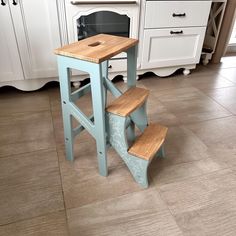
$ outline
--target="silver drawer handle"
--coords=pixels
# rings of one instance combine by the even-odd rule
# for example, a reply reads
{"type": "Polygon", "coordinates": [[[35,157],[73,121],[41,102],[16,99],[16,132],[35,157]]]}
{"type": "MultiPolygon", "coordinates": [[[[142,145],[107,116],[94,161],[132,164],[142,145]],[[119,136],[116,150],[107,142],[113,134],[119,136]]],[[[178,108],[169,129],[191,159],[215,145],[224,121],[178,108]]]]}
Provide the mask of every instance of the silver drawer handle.
{"type": "Polygon", "coordinates": [[[137,1],[136,0],[124,1],[120,2],[122,1],[78,1],[74,0],[76,1],[71,1],[71,4],[74,5],[84,5],[99,4],[137,4],[137,1]]]}

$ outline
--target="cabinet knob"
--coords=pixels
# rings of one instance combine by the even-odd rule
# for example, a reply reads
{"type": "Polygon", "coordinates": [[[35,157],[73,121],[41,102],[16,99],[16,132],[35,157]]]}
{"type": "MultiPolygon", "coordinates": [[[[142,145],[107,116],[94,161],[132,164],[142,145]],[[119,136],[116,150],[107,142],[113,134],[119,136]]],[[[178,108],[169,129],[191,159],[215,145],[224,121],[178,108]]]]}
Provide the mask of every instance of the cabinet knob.
{"type": "Polygon", "coordinates": [[[17,5],[18,4],[16,0],[13,0],[12,4],[15,5],[17,5]]]}
{"type": "Polygon", "coordinates": [[[170,31],[170,34],[183,34],[183,30],[179,31],[170,31]]]}
{"type": "Polygon", "coordinates": [[[109,65],[108,68],[111,69],[112,67],[112,65],[109,65]]]}
{"type": "Polygon", "coordinates": [[[186,13],[176,14],[178,13],[173,13],[172,16],[175,17],[185,17],[186,15],[186,13]]]}
{"type": "Polygon", "coordinates": [[[1,1],[1,5],[4,6],[7,4],[2,0],[1,1]]]}

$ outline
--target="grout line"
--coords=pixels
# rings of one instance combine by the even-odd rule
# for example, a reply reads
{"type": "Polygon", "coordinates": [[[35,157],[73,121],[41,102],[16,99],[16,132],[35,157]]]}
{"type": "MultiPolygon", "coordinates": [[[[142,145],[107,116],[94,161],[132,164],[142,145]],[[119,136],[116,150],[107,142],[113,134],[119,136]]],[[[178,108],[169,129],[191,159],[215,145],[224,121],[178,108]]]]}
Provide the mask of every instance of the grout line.
{"type": "Polygon", "coordinates": [[[163,197],[161,193],[157,188],[157,186],[155,187],[159,197],[160,197],[160,198],[165,204],[169,212],[173,219],[180,231],[184,236],[184,233],[181,226],[180,226],[176,220],[176,218],[174,214],[171,210],[167,203],[163,197]]]}
{"type": "Polygon", "coordinates": [[[65,200],[65,196],[63,186],[63,182],[62,178],[61,167],[59,157],[58,149],[56,143],[55,127],[54,124],[53,113],[51,103],[50,96],[48,95],[49,96],[50,108],[51,119],[53,128],[53,133],[56,150],[57,156],[58,167],[58,171],[60,179],[61,185],[61,191],[63,202],[65,214],[66,223],[66,227],[68,232],[68,234],[70,234],[68,218],[67,210],[65,200]]]}
{"type": "Polygon", "coordinates": [[[182,125],[185,126],[192,125],[202,123],[216,120],[225,119],[226,118],[236,116],[233,114],[229,114],[231,115],[221,116],[223,117],[210,118],[205,120],[192,122],[182,123],[179,125],[182,126],[182,125]]]}
{"type": "MultiPolygon", "coordinates": [[[[228,109],[228,108],[221,104],[215,99],[204,93],[205,95],[215,102],[223,108],[231,114],[234,115],[236,115],[228,109]]],[[[233,87],[234,87],[234,86],[233,85],[233,87]]]]}
{"type": "Polygon", "coordinates": [[[159,189],[158,191],[165,186],[174,184],[178,184],[183,183],[187,181],[194,181],[195,178],[196,180],[200,177],[204,177],[209,176],[218,172],[225,171],[223,170],[228,170],[233,174],[234,174],[232,169],[228,166],[225,167],[208,173],[201,173],[198,175],[184,178],[180,179],[175,182],[171,182],[163,184],[164,185],[154,186],[158,189],[159,189]]]}

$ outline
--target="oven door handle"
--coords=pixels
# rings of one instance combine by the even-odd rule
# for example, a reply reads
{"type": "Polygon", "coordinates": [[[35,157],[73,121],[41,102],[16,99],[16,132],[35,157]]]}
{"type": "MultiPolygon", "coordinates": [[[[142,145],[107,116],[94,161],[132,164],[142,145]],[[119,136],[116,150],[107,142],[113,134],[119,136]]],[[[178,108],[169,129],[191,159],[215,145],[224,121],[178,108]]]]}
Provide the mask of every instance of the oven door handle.
{"type": "Polygon", "coordinates": [[[72,0],[71,3],[73,5],[83,5],[98,4],[137,4],[137,1],[135,0],[119,1],[118,0],[112,1],[101,1],[103,0],[99,1],[80,1],[72,0]]]}

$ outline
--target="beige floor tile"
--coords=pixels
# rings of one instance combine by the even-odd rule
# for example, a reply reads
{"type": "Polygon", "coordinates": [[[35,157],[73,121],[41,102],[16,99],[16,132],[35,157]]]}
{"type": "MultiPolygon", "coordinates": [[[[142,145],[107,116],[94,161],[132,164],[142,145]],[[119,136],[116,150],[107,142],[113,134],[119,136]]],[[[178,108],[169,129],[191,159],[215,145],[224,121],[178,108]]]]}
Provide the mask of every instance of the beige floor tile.
{"type": "Polygon", "coordinates": [[[198,75],[194,75],[185,79],[185,82],[190,84],[192,86],[201,90],[210,89],[214,89],[228,87],[235,86],[235,84],[229,80],[225,78],[217,73],[211,74],[203,74],[200,76],[198,75]]]}
{"type": "Polygon", "coordinates": [[[63,209],[64,208],[62,195],[62,191],[59,173],[58,162],[56,151],[37,151],[39,152],[30,153],[3,158],[0,159],[0,210],[0,225],[34,217],[63,209]]]}
{"type": "Polygon", "coordinates": [[[204,91],[205,94],[210,97],[218,103],[224,107],[229,111],[235,115],[236,113],[236,86],[232,87],[224,88],[214,90],[204,91]]]}
{"type": "Polygon", "coordinates": [[[190,75],[186,76],[187,77],[198,75],[199,76],[206,75],[215,74],[216,72],[215,70],[208,66],[205,66],[201,64],[197,64],[195,69],[191,70],[191,71],[190,75]]]}
{"type": "Polygon", "coordinates": [[[166,164],[163,160],[161,161],[157,160],[153,161],[152,165],[150,168],[150,172],[151,178],[154,183],[152,184],[159,187],[166,184],[181,181],[188,179],[192,177],[198,177],[202,175],[217,171],[223,168],[227,168],[227,166],[222,163],[223,164],[220,164],[210,158],[201,160],[173,165],[170,165],[166,164]]]}
{"type": "Polygon", "coordinates": [[[60,88],[58,84],[58,87],[54,87],[54,88],[49,90],[48,93],[49,98],[50,102],[51,110],[54,111],[61,110],[61,103],[60,88]]]}
{"type": "Polygon", "coordinates": [[[190,162],[208,158],[209,157],[208,153],[208,149],[206,145],[189,129],[184,126],[178,126],[174,127],[169,127],[165,143],[164,145],[165,149],[166,157],[162,161],[168,163],[168,165],[175,164],[190,162]]]}
{"type": "Polygon", "coordinates": [[[28,93],[20,91],[8,91],[10,92],[5,91],[5,92],[0,93],[0,98],[1,102],[0,105],[0,109],[1,111],[0,116],[7,116],[16,113],[30,112],[34,112],[45,111],[50,110],[50,106],[49,99],[48,95],[44,92],[34,92],[28,93]]]}
{"type": "Polygon", "coordinates": [[[55,149],[55,146],[51,113],[47,111],[43,112],[31,112],[14,114],[7,116],[0,116],[0,157],[10,155],[23,153],[45,149],[55,149]]]}
{"type": "MultiPolygon", "coordinates": [[[[234,83],[235,85],[236,83],[236,68],[225,68],[227,69],[222,69],[218,71],[219,74],[226,78],[230,81],[234,83]]],[[[236,63],[236,58],[235,61],[234,63],[236,63]]]]}
{"type": "Polygon", "coordinates": [[[146,190],[138,193],[129,194],[109,200],[79,208],[71,209],[67,211],[70,232],[72,236],[76,235],[103,236],[107,235],[111,236],[128,235],[126,236],[140,235],[144,236],[148,235],[157,235],[180,236],[182,234],[165,205],[157,193],[151,190],[146,190]]]}
{"type": "Polygon", "coordinates": [[[183,126],[179,127],[170,127],[168,131],[167,137],[165,143],[165,158],[158,158],[153,161],[150,166],[150,173],[155,186],[160,186],[164,184],[173,182],[178,181],[192,177],[216,171],[220,169],[227,168],[228,166],[226,163],[217,161],[217,160],[210,158],[212,157],[206,145],[190,130],[183,126]]]}
{"type": "Polygon", "coordinates": [[[220,63],[216,64],[210,63],[205,67],[208,67],[208,69],[215,71],[226,68],[234,68],[236,67],[235,65],[236,57],[234,52],[234,56],[232,53],[231,55],[229,54],[222,58],[221,59],[220,63]]]}
{"type": "MultiPolygon", "coordinates": [[[[97,169],[98,167],[96,144],[94,139],[90,137],[87,141],[79,142],[80,141],[75,141],[74,148],[74,160],[73,165],[74,165],[76,169],[97,169]]],[[[108,168],[110,168],[121,165],[124,163],[120,157],[113,148],[112,149],[111,147],[107,149],[107,158],[108,168]]],[[[58,149],[59,157],[60,162],[66,161],[65,148],[61,148],[63,149],[58,149]]]]}
{"type": "Polygon", "coordinates": [[[220,148],[216,147],[214,148],[210,148],[208,152],[211,158],[220,165],[228,166],[228,168],[234,168],[236,165],[236,148],[220,148]]]}
{"type": "Polygon", "coordinates": [[[61,167],[61,172],[62,180],[65,202],[67,208],[73,208],[78,207],[92,203],[101,201],[123,195],[128,193],[135,192],[143,190],[134,180],[129,171],[127,167],[123,165],[118,165],[114,167],[109,167],[109,175],[106,177],[100,176],[98,170],[97,165],[97,161],[94,157],[95,161],[93,166],[97,167],[93,169],[91,165],[90,168],[81,168],[79,160],[77,160],[73,163],[66,161],[60,163],[61,167]]]}
{"type": "MultiPolygon", "coordinates": [[[[60,89],[59,85],[52,88],[48,91],[49,101],[50,99],[51,110],[54,111],[61,111],[61,102],[60,89]]],[[[92,107],[91,94],[89,93],[78,99],[76,103],[80,109],[86,113],[92,110],[92,107]]],[[[78,89],[79,88],[75,88],[72,86],[71,90],[74,91],[78,89]]]]}
{"type": "Polygon", "coordinates": [[[234,103],[234,102],[236,98],[236,86],[232,86],[234,87],[221,88],[217,89],[213,89],[205,90],[204,93],[208,96],[212,98],[218,102],[224,104],[224,102],[230,102],[234,103]]]}
{"type": "Polygon", "coordinates": [[[235,149],[236,147],[236,132],[235,134],[236,126],[236,117],[234,116],[230,117],[203,122],[196,124],[188,125],[187,128],[191,130],[210,148],[215,149],[215,148],[224,149],[235,149]]]}
{"type": "Polygon", "coordinates": [[[164,91],[160,93],[155,95],[168,110],[178,118],[181,122],[183,124],[202,121],[206,120],[219,118],[224,117],[231,116],[232,114],[212,99],[211,99],[197,89],[193,88],[183,88],[179,89],[164,91]]]}
{"type": "Polygon", "coordinates": [[[175,217],[178,224],[186,236],[189,235],[209,236],[218,235],[236,235],[236,204],[235,200],[236,196],[236,176],[231,170],[223,170],[204,176],[203,176],[178,183],[171,184],[161,187],[161,197],[167,204],[172,213],[175,217]]]}
{"type": "MultiPolygon", "coordinates": [[[[65,144],[64,138],[64,134],[63,123],[62,114],[61,110],[55,110],[57,111],[52,111],[52,117],[54,130],[55,140],[57,147],[60,148],[64,147],[64,142],[65,144]]],[[[91,135],[85,130],[77,136],[76,137],[76,141],[77,139],[78,143],[82,142],[86,142],[91,139],[91,135]]],[[[79,123],[74,118],[73,121],[73,126],[75,129],[79,123]]]]}
{"type": "Polygon", "coordinates": [[[48,236],[69,236],[68,232],[66,220],[66,216],[64,211],[60,211],[60,212],[53,213],[48,215],[36,217],[36,218],[26,220],[2,226],[0,226],[0,236],[43,236],[41,235],[48,236]]]}
{"type": "MultiPolygon", "coordinates": [[[[160,187],[160,191],[162,199],[164,200],[173,214],[175,215],[183,213],[202,209],[209,206],[214,203],[218,199],[218,195],[223,197],[224,192],[230,189],[235,190],[236,186],[236,175],[231,171],[233,170],[225,169],[223,170],[214,172],[207,175],[200,176],[197,178],[191,178],[187,180],[175,183],[167,184],[160,187]]],[[[223,203],[225,198],[222,198],[223,203]]]]}
{"type": "Polygon", "coordinates": [[[152,76],[150,77],[146,77],[139,80],[138,84],[140,84],[144,86],[151,91],[152,94],[157,93],[164,90],[175,89],[187,87],[191,86],[189,84],[185,82],[184,78],[181,76],[175,76],[167,78],[161,78],[156,76],[152,76]]]}
{"type": "Polygon", "coordinates": [[[147,103],[147,109],[148,121],[152,123],[159,123],[166,126],[170,126],[177,125],[181,124],[181,123],[175,115],[167,110],[167,109],[158,99],[158,98],[153,95],[152,92],[151,92],[148,98],[147,103]]]}
{"type": "Polygon", "coordinates": [[[172,113],[168,112],[164,112],[162,113],[152,114],[148,114],[148,121],[151,123],[158,123],[160,124],[168,127],[180,125],[181,123],[181,121],[172,113]]]}

